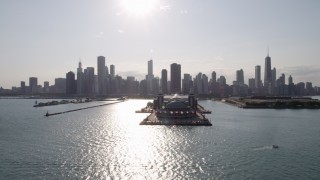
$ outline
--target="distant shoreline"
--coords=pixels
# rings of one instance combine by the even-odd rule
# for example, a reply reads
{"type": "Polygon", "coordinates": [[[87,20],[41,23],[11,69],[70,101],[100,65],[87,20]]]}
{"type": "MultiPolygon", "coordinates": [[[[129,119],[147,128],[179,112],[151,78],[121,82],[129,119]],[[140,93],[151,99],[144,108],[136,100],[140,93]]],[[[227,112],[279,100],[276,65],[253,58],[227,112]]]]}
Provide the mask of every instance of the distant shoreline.
{"type": "Polygon", "coordinates": [[[241,108],[248,109],[320,109],[320,101],[317,99],[313,99],[310,97],[301,97],[297,98],[293,97],[279,97],[257,98],[236,98],[232,97],[234,98],[226,98],[221,101],[225,103],[234,106],[241,108]]]}

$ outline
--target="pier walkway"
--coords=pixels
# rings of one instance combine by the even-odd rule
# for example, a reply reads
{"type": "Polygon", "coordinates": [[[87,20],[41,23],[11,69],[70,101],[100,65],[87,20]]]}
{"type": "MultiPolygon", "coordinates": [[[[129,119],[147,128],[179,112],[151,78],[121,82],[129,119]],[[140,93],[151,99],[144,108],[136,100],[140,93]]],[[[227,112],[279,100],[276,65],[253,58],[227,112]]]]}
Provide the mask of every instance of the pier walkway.
{"type": "Polygon", "coordinates": [[[61,114],[73,112],[87,109],[98,107],[109,105],[110,105],[123,102],[124,101],[119,101],[115,102],[104,104],[93,106],[81,108],[76,109],[72,110],[64,111],[63,112],[51,113],[51,114],[47,112],[44,116],[49,117],[47,116],[52,116],[61,114]]]}

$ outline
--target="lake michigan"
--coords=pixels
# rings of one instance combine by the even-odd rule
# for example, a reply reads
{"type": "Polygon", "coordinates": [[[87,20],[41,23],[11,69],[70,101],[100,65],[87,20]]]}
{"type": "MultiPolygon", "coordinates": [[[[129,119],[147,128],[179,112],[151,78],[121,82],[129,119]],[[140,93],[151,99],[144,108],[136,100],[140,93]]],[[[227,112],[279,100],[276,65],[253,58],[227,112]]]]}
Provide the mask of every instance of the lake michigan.
{"type": "MultiPolygon", "coordinates": [[[[205,116],[212,121],[213,126],[209,127],[175,126],[143,126],[138,125],[148,114],[136,114],[135,110],[143,108],[149,100],[129,100],[121,103],[104,106],[48,117],[44,116],[47,111],[51,113],[69,110],[102,104],[107,102],[94,102],[79,104],[71,104],[34,108],[35,100],[25,99],[0,99],[0,179],[166,179],[320,179],[320,110],[260,109],[242,109],[219,102],[208,100],[198,102],[213,113],[205,116]],[[277,149],[272,148],[272,145],[279,145],[277,149]]],[[[38,100],[38,102],[46,102],[49,100],[38,100]]]]}

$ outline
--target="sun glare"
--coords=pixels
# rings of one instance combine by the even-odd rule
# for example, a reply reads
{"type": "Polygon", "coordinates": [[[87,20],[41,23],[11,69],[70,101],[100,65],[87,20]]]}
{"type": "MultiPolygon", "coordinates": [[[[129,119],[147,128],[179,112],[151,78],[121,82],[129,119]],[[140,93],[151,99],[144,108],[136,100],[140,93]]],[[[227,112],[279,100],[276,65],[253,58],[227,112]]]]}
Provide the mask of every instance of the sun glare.
{"type": "Polygon", "coordinates": [[[122,0],[122,5],[127,13],[135,15],[142,16],[151,13],[156,8],[158,0],[122,0]]]}

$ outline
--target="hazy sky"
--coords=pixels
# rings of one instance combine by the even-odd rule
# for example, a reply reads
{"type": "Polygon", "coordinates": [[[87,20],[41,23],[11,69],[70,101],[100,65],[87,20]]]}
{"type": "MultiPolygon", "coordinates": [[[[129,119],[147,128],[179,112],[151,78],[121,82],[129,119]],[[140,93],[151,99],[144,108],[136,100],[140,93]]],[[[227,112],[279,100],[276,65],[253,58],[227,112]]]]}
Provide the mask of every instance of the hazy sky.
{"type": "MultiPolygon", "coordinates": [[[[182,65],[182,73],[190,73],[193,77],[200,72],[204,73],[211,78],[211,71],[217,71],[217,76],[225,75],[229,84],[235,79],[236,70],[243,68],[245,76],[245,81],[254,76],[254,69],[255,65],[261,65],[263,79],[264,67],[264,60],[269,45],[272,67],[277,67],[277,77],[282,73],[286,73],[286,82],[288,76],[292,75],[295,83],[302,81],[311,81],[315,85],[320,86],[320,0],[314,0],[148,0],[156,3],[149,6],[139,6],[132,4],[124,5],[126,0],[0,0],[0,73],[0,86],[7,88],[14,86],[20,86],[20,81],[25,81],[28,86],[29,77],[33,76],[38,77],[38,83],[43,85],[43,81],[48,81],[53,85],[55,77],[63,77],[70,70],[75,72],[80,58],[84,67],[95,67],[96,73],[97,56],[101,55],[105,56],[107,65],[115,64],[116,73],[124,77],[131,74],[140,80],[147,74],[147,62],[152,56],[154,63],[154,74],[158,77],[164,67],[170,72],[170,64],[176,62],[182,65]]],[[[145,0],[130,0],[145,4],[145,0]]]]}

